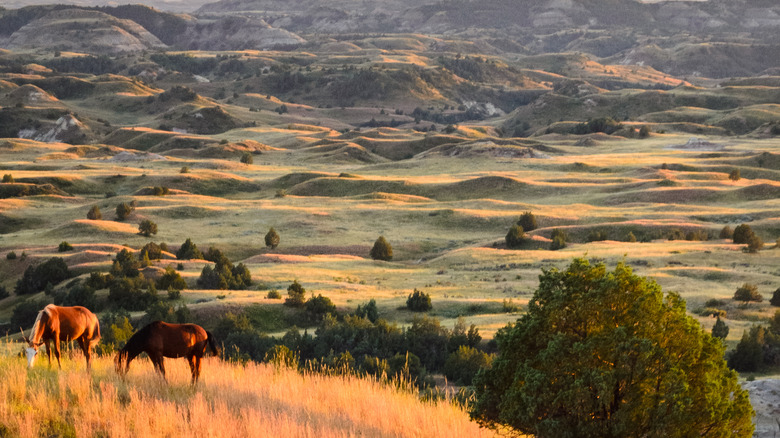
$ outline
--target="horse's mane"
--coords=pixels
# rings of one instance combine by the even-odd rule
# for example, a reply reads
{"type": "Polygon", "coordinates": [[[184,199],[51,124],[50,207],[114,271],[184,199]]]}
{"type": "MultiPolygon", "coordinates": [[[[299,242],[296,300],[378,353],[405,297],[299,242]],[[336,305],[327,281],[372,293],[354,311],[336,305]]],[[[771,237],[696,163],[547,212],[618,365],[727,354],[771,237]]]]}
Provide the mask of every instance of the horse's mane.
{"type": "Polygon", "coordinates": [[[144,327],[139,330],[129,338],[125,345],[119,352],[126,352],[132,349],[135,351],[143,348],[143,343],[149,338],[149,333],[156,324],[152,323],[144,327]]]}
{"type": "Polygon", "coordinates": [[[40,342],[40,339],[43,335],[43,330],[40,326],[41,320],[43,315],[51,316],[51,311],[57,306],[50,304],[43,309],[38,313],[32,329],[31,331],[30,340],[33,344],[40,342]]]}

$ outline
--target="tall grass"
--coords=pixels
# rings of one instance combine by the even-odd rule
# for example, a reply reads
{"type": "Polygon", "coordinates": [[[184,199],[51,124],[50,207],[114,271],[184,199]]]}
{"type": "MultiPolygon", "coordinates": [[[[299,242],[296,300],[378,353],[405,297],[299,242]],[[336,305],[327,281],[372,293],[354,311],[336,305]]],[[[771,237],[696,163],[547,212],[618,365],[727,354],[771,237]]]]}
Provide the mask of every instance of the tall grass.
{"type": "Polygon", "coordinates": [[[86,373],[82,356],[64,360],[62,371],[47,368],[45,358],[29,371],[23,359],[15,355],[20,348],[18,344],[3,343],[0,347],[0,436],[155,437],[159,436],[216,437],[427,437],[494,436],[492,432],[480,428],[459,408],[447,402],[421,402],[416,393],[398,389],[370,379],[347,376],[328,376],[294,371],[263,364],[238,365],[213,358],[205,358],[200,384],[190,387],[189,369],[184,359],[166,359],[167,385],[153,370],[149,360],[135,360],[125,380],[116,376],[111,358],[106,357],[94,359],[92,374],[86,373]]]}

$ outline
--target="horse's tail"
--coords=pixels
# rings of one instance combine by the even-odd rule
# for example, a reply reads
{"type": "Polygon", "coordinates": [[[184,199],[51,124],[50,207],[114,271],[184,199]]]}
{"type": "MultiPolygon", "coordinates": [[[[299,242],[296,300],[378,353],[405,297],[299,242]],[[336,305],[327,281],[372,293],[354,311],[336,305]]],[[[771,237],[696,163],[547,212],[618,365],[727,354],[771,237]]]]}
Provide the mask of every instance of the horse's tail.
{"type": "Polygon", "coordinates": [[[212,352],[215,356],[219,356],[219,350],[214,340],[214,336],[208,331],[206,331],[207,335],[207,340],[210,348],[212,352]]]}

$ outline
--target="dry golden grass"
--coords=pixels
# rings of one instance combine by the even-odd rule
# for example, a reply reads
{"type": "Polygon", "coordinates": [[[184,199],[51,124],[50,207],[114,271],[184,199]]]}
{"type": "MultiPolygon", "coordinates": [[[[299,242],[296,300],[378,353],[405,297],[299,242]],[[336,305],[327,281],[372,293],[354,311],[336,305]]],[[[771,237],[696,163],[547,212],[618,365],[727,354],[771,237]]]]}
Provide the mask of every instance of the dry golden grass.
{"type": "Polygon", "coordinates": [[[368,379],[349,376],[334,377],[315,374],[301,374],[288,369],[277,369],[268,365],[249,364],[245,366],[209,358],[205,360],[201,382],[194,388],[189,385],[189,370],[184,360],[167,360],[168,384],[153,372],[148,360],[135,361],[126,379],[122,380],[115,374],[111,358],[99,358],[94,362],[91,376],[84,370],[82,357],[78,356],[64,361],[62,371],[48,370],[42,362],[29,372],[23,359],[13,355],[20,345],[5,343],[0,360],[0,424],[5,426],[1,431],[17,437],[62,436],[156,437],[180,436],[193,437],[323,437],[486,437],[495,435],[471,422],[463,410],[447,402],[421,402],[416,394],[368,379]]]}

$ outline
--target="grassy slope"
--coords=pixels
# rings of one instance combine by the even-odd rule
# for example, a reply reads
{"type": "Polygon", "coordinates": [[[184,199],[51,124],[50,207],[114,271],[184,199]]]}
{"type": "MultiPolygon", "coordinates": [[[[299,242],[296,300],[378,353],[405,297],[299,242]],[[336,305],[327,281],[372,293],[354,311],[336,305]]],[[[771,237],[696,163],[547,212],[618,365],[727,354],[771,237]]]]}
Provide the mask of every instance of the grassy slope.
{"type": "Polygon", "coordinates": [[[471,422],[462,410],[446,402],[432,403],[420,401],[415,394],[366,379],[351,377],[332,377],[313,374],[300,374],[294,371],[253,364],[243,366],[210,358],[205,360],[201,382],[193,389],[189,384],[189,370],[184,360],[166,360],[168,386],[155,374],[148,360],[134,361],[127,379],[117,377],[110,358],[99,358],[93,364],[92,375],[85,373],[81,356],[65,361],[61,372],[49,370],[40,362],[32,371],[26,371],[24,359],[11,355],[15,352],[19,344],[2,344],[0,358],[0,431],[19,437],[60,436],[162,437],[166,436],[327,437],[363,436],[392,437],[458,436],[485,437],[494,435],[471,422]]]}

